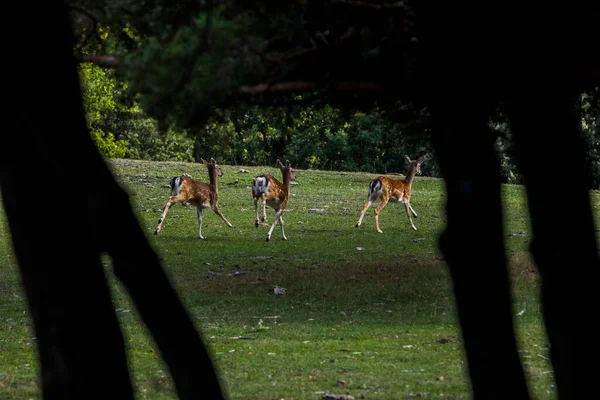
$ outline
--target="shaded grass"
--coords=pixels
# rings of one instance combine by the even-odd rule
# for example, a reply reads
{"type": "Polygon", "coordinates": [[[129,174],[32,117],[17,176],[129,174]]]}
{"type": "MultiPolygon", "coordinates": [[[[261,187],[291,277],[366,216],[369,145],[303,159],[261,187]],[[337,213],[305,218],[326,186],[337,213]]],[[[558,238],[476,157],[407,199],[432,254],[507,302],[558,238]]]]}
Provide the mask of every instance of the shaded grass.
{"type": "MultiPolygon", "coordinates": [[[[319,399],[321,392],[350,393],[356,398],[391,399],[418,396],[426,398],[469,398],[451,289],[445,265],[436,248],[436,240],[445,223],[443,181],[417,176],[413,185],[412,205],[420,215],[414,221],[418,231],[411,230],[403,205],[387,204],[380,217],[383,234],[376,233],[372,209],[367,213],[360,229],[354,228],[367,194],[368,183],[375,175],[359,173],[298,170],[288,211],[284,214],[287,241],[282,241],[279,226],[274,229],[272,242],[265,242],[267,227],[255,228],[250,186],[252,176],[261,173],[281,174],[275,167],[245,167],[251,174],[236,174],[241,167],[222,166],[225,175],[219,181],[220,209],[235,228],[228,228],[211,210],[204,211],[203,242],[197,238],[196,209],[176,205],[170,210],[159,236],[151,236],[169,191],[166,187],[172,175],[186,173],[205,182],[208,178],[204,165],[118,160],[110,161],[116,176],[130,194],[132,206],[173,283],[206,341],[231,399],[319,399]],[[273,295],[274,284],[288,289],[284,296],[273,295]]],[[[554,398],[538,299],[539,279],[526,252],[531,235],[522,186],[503,185],[506,239],[514,290],[514,310],[524,362],[535,398],[554,398]]],[[[35,346],[12,252],[6,233],[0,239],[0,397],[4,399],[32,398],[37,396],[35,346]]],[[[109,258],[104,264],[128,347],[133,378],[139,398],[174,399],[172,383],[125,289],[113,276],[109,258]]],[[[600,202],[598,191],[592,193],[595,208],[600,202]]],[[[5,228],[5,218],[0,211],[0,221],[5,228]]],[[[275,213],[268,209],[269,223],[275,213]]],[[[487,264],[482,254],[482,269],[487,264]]]]}

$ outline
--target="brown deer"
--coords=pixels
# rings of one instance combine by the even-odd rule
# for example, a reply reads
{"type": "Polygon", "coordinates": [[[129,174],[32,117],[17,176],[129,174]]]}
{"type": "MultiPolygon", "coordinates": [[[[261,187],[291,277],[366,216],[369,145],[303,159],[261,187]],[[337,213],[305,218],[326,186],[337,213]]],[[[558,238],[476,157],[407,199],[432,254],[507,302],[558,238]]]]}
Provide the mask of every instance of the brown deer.
{"type": "Polygon", "coordinates": [[[208,169],[210,184],[202,182],[196,181],[186,174],[173,177],[170,182],[171,194],[168,201],[165,206],[154,234],[157,235],[160,230],[169,209],[173,204],[181,203],[185,206],[193,205],[197,207],[197,212],[199,228],[198,235],[200,239],[204,239],[201,232],[202,224],[202,210],[206,208],[210,208],[219,216],[220,216],[227,226],[232,227],[232,225],[224,216],[219,209],[218,204],[218,185],[217,178],[224,176],[221,168],[212,157],[210,162],[203,159],[201,160],[208,169]]]}
{"type": "Polygon", "coordinates": [[[262,197],[262,206],[263,214],[261,220],[261,225],[266,225],[266,207],[267,205],[275,210],[275,217],[267,236],[266,240],[269,241],[273,230],[278,220],[281,227],[283,240],[287,240],[284,231],[284,222],[281,215],[287,206],[290,194],[291,181],[296,181],[295,172],[288,159],[284,166],[278,158],[276,165],[282,172],[283,184],[271,175],[267,174],[256,176],[252,184],[252,193],[256,215],[255,226],[259,227],[258,199],[262,197]]]}
{"type": "Polygon", "coordinates": [[[420,165],[424,162],[424,156],[420,156],[417,160],[412,160],[406,155],[405,160],[408,165],[408,171],[405,178],[402,180],[391,179],[383,176],[379,176],[370,182],[368,200],[365,204],[358,221],[356,227],[360,226],[367,209],[371,206],[374,201],[379,200],[379,203],[375,209],[376,228],[378,233],[383,233],[379,225],[379,214],[388,201],[404,203],[407,215],[412,228],[417,231],[411,217],[411,211],[415,218],[418,216],[410,204],[411,188],[415,174],[421,175],[420,165]]]}

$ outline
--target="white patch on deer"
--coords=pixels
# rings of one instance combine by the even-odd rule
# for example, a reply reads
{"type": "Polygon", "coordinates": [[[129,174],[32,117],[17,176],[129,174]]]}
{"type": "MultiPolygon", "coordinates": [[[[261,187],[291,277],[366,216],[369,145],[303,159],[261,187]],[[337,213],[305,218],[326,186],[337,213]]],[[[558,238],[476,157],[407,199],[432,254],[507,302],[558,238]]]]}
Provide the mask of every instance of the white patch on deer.
{"type": "Polygon", "coordinates": [[[264,177],[256,177],[253,183],[253,189],[254,193],[259,194],[264,193],[268,193],[268,180],[264,177]]]}
{"type": "Polygon", "coordinates": [[[381,181],[378,179],[374,180],[370,183],[370,193],[379,192],[381,191],[382,185],[381,181]]]}
{"type": "Polygon", "coordinates": [[[376,200],[379,199],[382,193],[382,183],[379,179],[372,181],[370,185],[370,192],[369,199],[371,203],[376,200]]]}
{"type": "Polygon", "coordinates": [[[178,177],[173,177],[171,180],[171,189],[172,191],[171,196],[178,196],[180,192],[182,183],[182,180],[180,176],[176,176],[178,177]]]}

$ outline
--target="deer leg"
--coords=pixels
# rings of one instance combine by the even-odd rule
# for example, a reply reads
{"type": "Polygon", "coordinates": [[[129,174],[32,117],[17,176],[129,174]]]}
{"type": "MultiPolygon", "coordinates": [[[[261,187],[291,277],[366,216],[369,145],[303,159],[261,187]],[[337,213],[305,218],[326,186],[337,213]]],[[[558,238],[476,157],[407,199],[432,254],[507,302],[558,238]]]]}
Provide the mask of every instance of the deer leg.
{"type": "Polygon", "coordinates": [[[282,216],[282,212],[279,216],[279,223],[281,227],[282,232],[282,236],[283,240],[287,240],[287,237],[285,236],[284,227],[284,222],[282,216]]]}
{"type": "Polygon", "coordinates": [[[232,227],[233,227],[231,223],[227,220],[221,212],[218,207],[218,205],[215,205],[212,209],[217,215],[221,217],[221,218],[225,223],[227,226],[232,227]]]}
{"type": "Polygon", "coordinates": [[[258,205],[258,197],[254,197],[253,199],[254,201],[255,217],[255,227],[257,227],[259,226],[259,222],[258,205]]]}
{"type": "Polygon", "coordinates": [[[410,210],[416,219],[418,217],[417,213],[414,210],[410,204],[409,202],[408,206],[409,205],[410,210]]]}
{"type": "Polygon", "coordinates": [[[412,210],[412,209],[408,200],[404,203],[407,215],[412,228],[415,230],[417,230],[412,220],[410,210],[412,210]]]}
{"type": "Polygon", "coordinates": [[[163,223],[167,213],[171,206],[176,203],[180,200],[177,196],[171,196],[165,206],[162,213],[160,218],[159,219],[158,224],[155,230],[154,235],[158,234],[162,227],[162,223],[163,223]]]}
{"type": "MultiPolygon", "coordinates": [[[[266,241],[270,241],[272,232],[273,232],[274,228],[281,216],[281,214],[283,210],[280,208],[276,210],[276,214],[273,222],[269,231],[268,232],[267,236],[266,241]]],[[[283,224],[282,226],[282,233],[283,231],[283,224]]],[[[284,239],[285,241],[285,237],[284,235],[284,239]]]]}
{"type": "Polygon", "coordinates": [[[199,228],[198,235],[200,239],[204,239],[201,232],[202,224],[202,209],[199,205],[197,208],[197,212],[199,228]]]}
{"type": "Polygon", "coordinates": [[[358,221],[355,227],[360,227],[361,224],[365,214],[368,209],[373,203],[376,199],[376,196],[370,195],[369,196],[368,201],[364,206],[358,221]]]}
{"type": "Polygon", "coordinates": [[[381,229],[380,230],[379,219],[379,214],[381,210],[385,207],[389,200],[389,198],[382,196],[379,203],[375,209],[374,212],[375,213],[376,227],[377,232],[382,233],[383,233],[381,229]]]}
{"type": "Polygon", "coordinates": [[[361,213],[358,221],[355,226],[356,227],[360,227],[361,224],[365,214],[368,208],[372,205],[373,201],[372,202],[370,198],[369,201],[366,203],[365,204],[361,213]]]}
{"type": "Polygon", "coordinates": [[[261,221],[263,225],[267,223],[266,216],[266,204],[267,196],[266,194],[262,194],[262,207],[263,213],[261,221]]]}

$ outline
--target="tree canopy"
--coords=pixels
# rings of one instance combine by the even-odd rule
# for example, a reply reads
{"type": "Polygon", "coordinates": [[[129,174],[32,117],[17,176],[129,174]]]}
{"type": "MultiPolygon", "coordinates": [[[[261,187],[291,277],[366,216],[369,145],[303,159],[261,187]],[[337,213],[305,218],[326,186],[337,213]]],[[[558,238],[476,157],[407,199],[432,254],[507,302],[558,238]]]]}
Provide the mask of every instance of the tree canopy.
{"type": "MultiPolygon", "coordinates": [[[[125,141],[130,144],[129,156],[190,161],[199,145],[232,162],[272,162],[281,151],[291,153],[300,167],[352,168],[377,171],[402,168],[401,162],[394,163],[386,158],[429,148],[421,142],[428,139],[427,111],[415,99],[416,85],[423,76],[416,63],[420,44],[416,4],[411,0],[100,0],[68,0],[78,42],[74,50],[97,95],[86,97],[88,116],[92,129],[111,151],[106,154],[121,155],[125,141]],[[344,155],[354,146],[378,149],[373,159],[362,161],[354,156],[346,163],[344,155]],[[367,130],[359,111],[365,118],[376,117],[367,130]],[[157,130],[168,133],[161,138],[151,136],[157,130]],[[388,125],[378,117],[395,121],[395,125],[388,125]],[[102,110],[102,120],[93,119],[102,110]],[[343,127],[352,120],[352,128],[343,127]]],[[[600,150],[595,116],[600,105],[595,91],[594,70],[584,73],[586,94],[584,111],[590,146],[590,159],[597,161],[600,150]]],[[[511,160],[510,132],[501,112],[492,117],[491,127],[499,134],[504,176],[507,182],[519,182],[518,174],[511,160]]],[[[594,12],[581,13],[582,40],[591,43],[594,12]]],[[[594,65],[594,53],[590,50],[580,57],[590,65],[594,65]]],[[[429,173],[435,175],[435,163],[428,163],[429,173]]],[[[600,184],[600,170],[595,183],[600,184]]],[[[504,55],[497,49],[499,60],[504,55]]]]}
{"type": "Polygon", "coordinates": [[[334,0],[329,1],[277,0],[247,1],[243,0],[167,1],[106,0],[102,1],[71,0],[72,11],[80,40],[77,50],[81,61],[118,69],[120,76],[127,81],[130,93],[140,94],[141,106],[150,116],[187,128],[202,122],[215,108],[225,108],[247,102],[266,103],[297,102],[334,105],[338,103],[369,107],[384,102],[389,94],[395,101],[410,83],[417,42],[409,1],[368,1],[334,0]],[[364,96],[374,92],[377,96],[364,96]]]}

